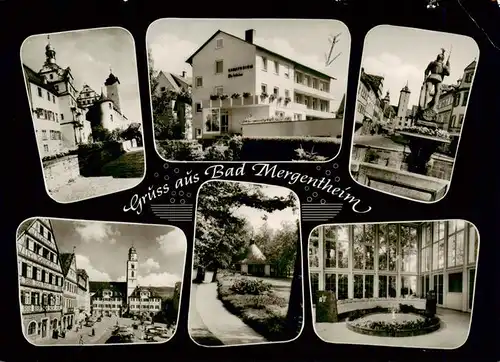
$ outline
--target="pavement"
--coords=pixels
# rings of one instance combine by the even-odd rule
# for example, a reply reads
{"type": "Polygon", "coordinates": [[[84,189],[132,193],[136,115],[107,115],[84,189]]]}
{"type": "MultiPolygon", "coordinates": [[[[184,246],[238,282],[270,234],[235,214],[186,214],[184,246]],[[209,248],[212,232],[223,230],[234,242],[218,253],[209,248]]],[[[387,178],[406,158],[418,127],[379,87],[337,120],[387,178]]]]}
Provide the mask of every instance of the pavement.
{"type": "Polygon", "coordinates": [[[433,348],[444,349],[454,349],[459,347],[466,342],[468,337],[471,319],[469,313],[464,313],[447,309],[438,308],[437,315],[441,320],[441,326],[439,330],[425,335],[408,337],[382,337],[365,335],[357,333],[347,329],[345,322],[335,323],[316,323],[315,328],[317,335],[326,342],[345,344],[373,345],[382,346],[407,347],[433,349],[433,348]]]}
{"type": "MultiPolygon", "coordinates": [[[[226,310],[222,303],[217,296],[217,283],[204,283],[196,285],[192,290],[190,294],[194,295],[194,303],[191,304],[190,311],[195,308],[198,315],[194,318],[198,317],[208,331],[225,345],[235,345],[265,343],[269,342],[265,338],[256,332],[239,318],[226,310]]],[[[196,331],[197,326],[192,323],[192,318],[190,314],[190,333],[196,331]]]]}

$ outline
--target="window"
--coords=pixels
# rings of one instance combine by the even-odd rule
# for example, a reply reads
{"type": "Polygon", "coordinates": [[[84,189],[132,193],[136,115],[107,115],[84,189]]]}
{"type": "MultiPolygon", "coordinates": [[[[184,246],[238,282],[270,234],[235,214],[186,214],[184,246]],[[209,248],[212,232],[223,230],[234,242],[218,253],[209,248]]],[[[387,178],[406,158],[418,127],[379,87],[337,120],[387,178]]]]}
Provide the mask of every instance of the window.
{"type": "Polygon", "coordinates": [[[165,92],[166,91],[166,87],[162,87],[160,88],[161,92],[165,92]]]}
{"type": "Polygon", "coordinates": [[[112,109],[112,105],[113,104],[109,103],[109,109],[112,109]]]}
{"type": "Polygon", "coordinates": [[[314,89],[318,89],[319,88],[318,85],[318,80],[315,78],[314,77],[312,85],[314,89]]]}
{"type": "Polygon", "coordinates": [[[40,97],[42,97],[42,89],[39,87],[37,87],[38,95],[40,97]]]}
{"type": "Polygon", "coordinates": [[[195,103],[195,109],[197,113],[201,112],[202,111],[202,107],[201,103],[195,103]]]}
{"type": "Polygon", "coordinates": [[[203,87],[203,78],[201,77],[196,77],[195,80],[195,85],[197,88],[202,87],[203,87]]]}
{"type": "Polygon", "coordinates": [[[417,287],[417,277],[415,276],[402,276],[401,279],[401,297],[415,296],[416,295],[417,287]]]}
{"type": "Polygon", "coordinates": [[[60,117],[62,122],[64,120],[64,116],[61,112],[60,117]]]}
{"type": "Polygon", "coordinates": [[[381,275],[380,274],[378,278],[379,280],[379,298],[395,298],[396,296],[396,276],[381,275]]]}
{"type": "Polygon", "coordinates": [[[448,277],[448,292],[451,293],[462,293],[463,285],[463,276],[462,272],[458,273],[449,274],[448,277]]]}
{"type": "Polygon", "coordinates": [[[221,95],[223,94],[223,88],[222,86],[219,86],[215,87],[215,94],[220,96],[221,95]]]}
{"type": "Polygon", "coordinates": [[[475,228],[472,224],[469,223],[468,228],[469,233],[468,252],[468,262],[469,264],[474,263],[476,263],[478,250],[478,236],[477,232],[475,228]]]}
{"type": "Polygon", "coordinates": [[[302,118],[302,114],[299,114],[295,113],[294,116],[294,120],[301,120],[302,118]]]}
{"type": "Polygon", "coordinates": [[[55,90],[58,91],[59,90],[59,86],[58,85],[54,85],[55,90]]]}
{"type": "Polygon", "coordinates": [[[448,254],[447,263],[448,267],[453,267],[463,265],[464,261],[464,244],[465,222],[462,220],[449,220],[448,223],[448,254]]]}
{"type": "Polygon", "coordinates": [[[285,98],[290,98],[290,92],[287,88],[284,92],[285,96],[285,98]]]}
{"type": "Polygon", "coordinates": [[[196,128],[195,131],[196,138],[200,138],[202,135],[202,130],[200,128],[196,128]]]}
{"type": "Polygon", "coordinates": [[[379,244],[378,259],[379,265],[378,267],[379,271],[396,271],[397,249],[397,239],[398,241],[397,225],[391,224],[387,224],[385,225],[380,225],[378,229],[379,240],[379,244]]]}
{"type": "Polygon", "coordinates": [[[268,61],[266,57],[262,57],[262,69],[265,71],[267,71],[268,61]]]}
{"type": "Polygon", "coordinates": [[[261,84],[261,93],[267,93],[267,85],[265,84],[261,84]]]}
{"type": "Polygon", "coordinates": [[[465,82],[467,83],[471,83],[472,81],[472,79],[474,72],[468,72],[467,74],[466,72],[465,78],[465,82]]]}
{"type": "Polygon", "coordinates": [[[219,111],[219,109],[212,109],[211,113],[207,115],[205,123],[205,132],[220,132],[219,111]]]}
{"type": "Polygon", "coordinates": [[[348,268],[349,246],[348,227],[336,226],[330,226],[328,227],[324,227],[324,264],[325,268],[339,268],[341,269],[348,268]]]}
{"type": "Polygon", "coordinates": [[[50,102],[51,98],[51,95],[47,90],[47,98],[50,102]]]}
{"type": "Polygon", "coordinates": [[[49,148],[47,144],[44,144],[43,147],[45,153],[48,153],[49,152],[49,148]]]}
{"type": "Polygon", "coordinates": [[[354,298],[372,298],[373,296],[374,275],[354,275],[354,298]]]}
{"type": "Polygon", "coordinates": [[[55,97],[56,96],[52,95],[52,100],[54,104],[55,102],[55,97]]]}
{"type": "Polygon", "coordinates": [[[463,122],[464,116],[463,114],[460,114],[459,117],[458,125],[456,126],[461,126],[463,122]]]}
{"type": "Polygon", "coordinates": [[[464,108],[467,104],[469,95],[469,91],[465,91],[464,94],[463,98],[462,99],[462,104],[461,104],[464,108]]]}
{"type": "Polygon", "coordinates": [[[367,270],[373,270],[374,266],[374,249],[375,229],[375,225],[354,225],[353,228],[354,241],[353,246],[354,244],[353,257],[354,269],[367,270]]]}
{"type": "Polygon", "coordinates": [[[228,133],[229,127],[229,114],[227,109],[222,109],[220,112],[220,119],[221,129],[221,133],[228,133]]]}
{"type": "Polygon", "coordinates": [[[278,97],[279,95],[279,89],[278,87],[274,87],[273,92],[274,96],[278,97]]]}
{"type": "Polygon", "coordinates": [[[285,71],[284,74],[285,78],[289,78],[290,74],[290,67],[287,65],[283,66],[285,67],[285,71]]]}
{"type": "Polygon", "coordinates": [[[348,275],[343,274],[325,273],[325,290],[333,291],[335,293],[338,300],[347,299],[348,297],[348,275]]]}
{"type": "Polygon", "coordinates": [[[37,333],[37,323],[35,321],[31,321],[28,327],[28,332],[27,330],[28,335],[33,335],[37,333]]]}
{"type": "Polygon", "coordinates": [[[222,38],[220,38],[216,40],[216,49],[220,49],[223,48],[224,43],[222,38]]]}
{"type": "Polygon", "coordinates": [[[400,231],[401,262],[401,271],[406,272],[417,272],[417,232],[416,228],[412,227],[405,226],[401,226],[400,231]]]}
{"type": "Polygon", "coordinates": [[[274,72],[275,74],[279,74],[279,63],[278,61],[274,61],[274,72]]]}
{"type": "Polygon", "coordinates": [[[216,74],[220,74],[223,73],[223,61],[221,60],[217,60],[215,63],[215,72],[216,74]]]}
{"type": "Polygon", "coordinates": [[[311,235],[309,241],[309,266],[314,268],[315,267],[319,267],[320,252],[319,245],[319,228],[315,228],[311,233],[311,235]]]}
{"type": "Polygon", "coordinates": [[[459,106],[460,102],[460,93],[458,93],[454,95],[454,99],[453,106],[455,107],[459,106]]]}
{"type": "Polygon", "coordinates": [[[113,116],[111,113],[110,117],[110,121],[113,122],[113,116]]]}

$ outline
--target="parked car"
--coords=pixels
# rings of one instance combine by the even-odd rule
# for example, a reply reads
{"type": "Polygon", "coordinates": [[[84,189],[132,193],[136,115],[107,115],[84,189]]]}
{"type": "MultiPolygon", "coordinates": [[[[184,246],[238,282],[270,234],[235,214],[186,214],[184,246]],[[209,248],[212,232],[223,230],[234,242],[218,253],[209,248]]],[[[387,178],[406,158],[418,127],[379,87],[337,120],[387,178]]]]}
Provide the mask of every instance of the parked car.
{"type": "Polygon", "coordinates": [[[123,343],[133,343],[134,341],[133,335],[112,335],[106,342],[106,344],[123,343]]]}
{"type": "Polygon", "coordinates": [[[98,322],[102,321],[102,317],[98,317],[97,319],[97,323],[98,322]]]}

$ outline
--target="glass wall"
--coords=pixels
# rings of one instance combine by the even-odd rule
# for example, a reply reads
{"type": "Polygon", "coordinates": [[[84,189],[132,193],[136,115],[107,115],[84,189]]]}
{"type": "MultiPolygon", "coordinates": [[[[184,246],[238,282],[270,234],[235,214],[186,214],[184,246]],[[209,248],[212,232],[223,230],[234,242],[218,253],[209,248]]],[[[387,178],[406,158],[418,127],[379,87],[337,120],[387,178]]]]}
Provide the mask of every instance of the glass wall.
{"type": "Polygon", "coordinates": [[[472,297],[470,275],[474,275],[478,248],[478,237],[474,225],[460,220],[447,221],[382,224],[331,225],[318,227],[311,234],[309,245],[309,264],[313,294],[318,290],[330,290],[336,293],[337,299],[390,298],[424,297],[429,290],[436,290],[439,305],[447,304],[447,296],[455,309],[467,309],[472,297]],[[462,303],[460,294],[465,298],[462,303]]]}

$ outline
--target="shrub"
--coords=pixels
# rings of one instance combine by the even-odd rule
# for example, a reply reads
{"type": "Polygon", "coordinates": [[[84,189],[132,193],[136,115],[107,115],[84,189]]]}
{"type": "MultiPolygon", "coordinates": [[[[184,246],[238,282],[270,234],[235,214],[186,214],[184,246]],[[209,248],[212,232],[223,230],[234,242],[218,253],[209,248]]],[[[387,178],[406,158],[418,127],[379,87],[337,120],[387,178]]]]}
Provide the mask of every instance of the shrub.
{"type": "Polygon", "coordinates": [[[116,159],[124,153],[122,143],[117,141],[108,141],[106,142],[98,142],[87,144],[81,144],[78,148],[78,157],[80,169],[80,174],[85,177],[98,176],[102,176],[101,168],[107,163],[116,159]]]}
{"type": "Polygon", "coordinates": [[[297,159],[293,161],[324,161],[328,159],[324,156],[316,154],[313,148],[310,152],[303,149],[302,145],[297,149],[295,151],[297,155],[297,159]]]}
{"type": "Polygon", "coordinates": [[[201,145],[195,140],[167,140],[163,141],[156,141],[158,153],[165,159],[170,160],[193,161],[203,160],[204,157],[203,152],[201,145]]]}
{"type": "Polygon", "coordinates": [[[251,93],[248,92],[244,92],[243,95],[244,98],[247,98],[251,96],[251,93]]]}
{"type": "Polygon", "coordinates": [[[236,279],[230,288],[230,290],[237,294],[242,294],[261,295],[271,290],[272,285],[261,280],[260,279],[256,280],[250,279],[236,279]]]}
{"type": "Polygon", "coordinates": [[[377,162],[380,157],[380,155],[375,151],[371,149],[367,149],[365,155],[364,162],[373,163],[377,162]]]}

